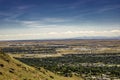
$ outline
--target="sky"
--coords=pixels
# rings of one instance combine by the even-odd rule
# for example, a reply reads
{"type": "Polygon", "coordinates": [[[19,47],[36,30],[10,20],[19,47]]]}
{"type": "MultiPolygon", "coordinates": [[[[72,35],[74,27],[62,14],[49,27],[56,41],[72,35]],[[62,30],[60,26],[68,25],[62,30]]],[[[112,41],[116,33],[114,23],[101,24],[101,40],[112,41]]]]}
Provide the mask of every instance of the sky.
{"type": "Polygon", "coordinates": [[[114,37],[120,37],[120,0],[0,0],[0,40],[16,40],[35,39],[55,39],[70,38],[91,36],[95,36],[114,37]]]}

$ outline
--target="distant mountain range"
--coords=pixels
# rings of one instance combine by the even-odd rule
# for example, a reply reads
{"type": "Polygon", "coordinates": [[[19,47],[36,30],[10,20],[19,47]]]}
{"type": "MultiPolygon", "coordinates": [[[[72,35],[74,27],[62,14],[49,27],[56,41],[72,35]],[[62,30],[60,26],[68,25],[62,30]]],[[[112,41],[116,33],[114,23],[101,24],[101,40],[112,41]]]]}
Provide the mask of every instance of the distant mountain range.
{"type": "Polygon", "coordinates": [[[120,36],[111,37],[101,36],[84,36],[80,37],[76,37],[71,39],[120,39],[120,36]]]}
{"type": "Polygon", "coordinates": [[[63,38],[53,39],[55,38],[51,39],[30,39],[26,40],[28,39],[24,40],[0,40],[3,41],[37,41],[41,40],[42,41],[55,40],[64,40],[77,39],[109,39],[116,40],[120,40],[120,36],[109,37],[105,36],[80,36],[82,37],[78,37],[68,38],[63,38]]]}

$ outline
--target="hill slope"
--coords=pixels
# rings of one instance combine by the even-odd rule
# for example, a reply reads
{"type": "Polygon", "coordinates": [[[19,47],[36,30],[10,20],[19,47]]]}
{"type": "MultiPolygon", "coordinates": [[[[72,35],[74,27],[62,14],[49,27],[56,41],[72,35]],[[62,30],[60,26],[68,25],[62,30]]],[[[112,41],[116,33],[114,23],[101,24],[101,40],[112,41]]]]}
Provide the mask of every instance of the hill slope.
{"type": "Polygon", "coordinates": [[[38,69],[40,70],[33,68],[35,67],[31,67],[23,63],[18,61],[11,57],[6,54],[0,53],[0,80],[81,80],[81,78],[74,76],[70,78],[71,77],[67,77],[59,76],[49,71],[42,68],[38,69]]]}

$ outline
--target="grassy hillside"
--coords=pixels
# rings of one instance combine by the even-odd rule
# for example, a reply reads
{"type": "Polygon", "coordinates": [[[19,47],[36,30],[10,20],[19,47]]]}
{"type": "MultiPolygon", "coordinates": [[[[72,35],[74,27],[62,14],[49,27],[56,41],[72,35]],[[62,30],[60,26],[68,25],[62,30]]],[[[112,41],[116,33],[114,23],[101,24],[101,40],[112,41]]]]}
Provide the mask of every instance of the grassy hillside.
{"type": "Polygon", "coordinates": [[[80,78],[75,76],[71,77],[67,77],[59,76],[49,71],[42,68],[38,69],[40,70],[33,68],[35,67],[31,67],[23,63],[18,61],[11,57],[6,54],[0,53],[0,80],[83,80],[80,78]]]}

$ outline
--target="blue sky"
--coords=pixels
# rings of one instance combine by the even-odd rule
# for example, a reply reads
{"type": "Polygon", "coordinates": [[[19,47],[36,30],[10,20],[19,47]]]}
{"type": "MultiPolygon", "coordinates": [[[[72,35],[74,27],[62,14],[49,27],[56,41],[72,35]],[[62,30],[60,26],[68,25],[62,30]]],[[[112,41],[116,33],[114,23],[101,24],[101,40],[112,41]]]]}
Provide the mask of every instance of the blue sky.
{"type": "Polygon", "coordinates": [[[0,0],[0,40],[10,40],[29,39],[47,39],[66,38],[78,37],[89,36],[101,36],[112,37],[120,36],[120,0],[0,0]]]}

